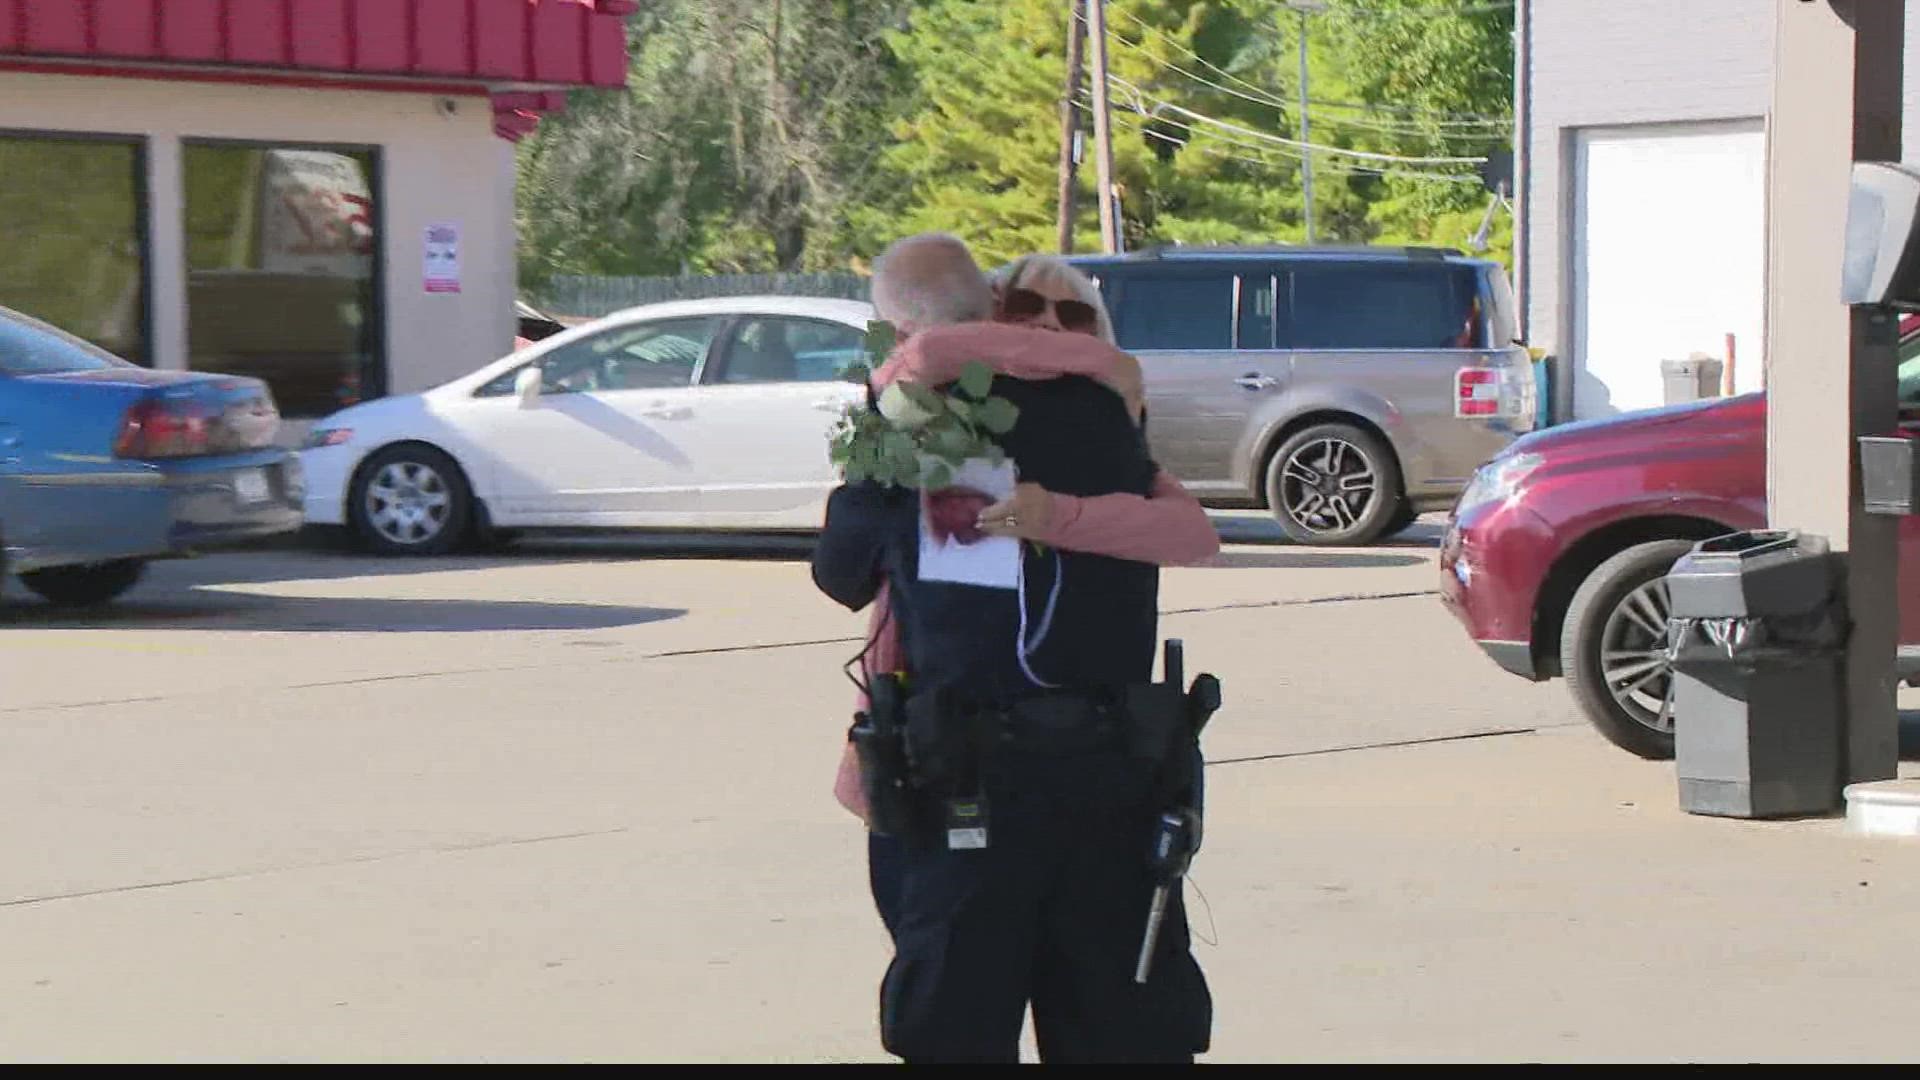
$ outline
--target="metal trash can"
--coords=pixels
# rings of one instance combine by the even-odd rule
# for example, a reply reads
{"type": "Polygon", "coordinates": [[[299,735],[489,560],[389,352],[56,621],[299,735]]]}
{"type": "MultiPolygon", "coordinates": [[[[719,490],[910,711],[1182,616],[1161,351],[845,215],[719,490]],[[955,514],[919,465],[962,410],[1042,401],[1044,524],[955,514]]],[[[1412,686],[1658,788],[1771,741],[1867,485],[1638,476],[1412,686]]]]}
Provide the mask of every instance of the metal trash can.
{"type": "Polygon", "coordinates": [[[1681,808],[1687,812],[1714,816],[1761,818],[1827,813],[1839,806],[1842,788],[1840,737],[1842,687],[1839,668],[1848,625],[1835,586],[1837,576],[1826,540],[1792,531],[1746,531],[1702,541],[1678,561],[1665,579],[1671,598],[1668,655],[1674,666],[1675,749],[1681,808]]]}
{"type": "Polygon", "coordinates": [[[1683,360],[1670,359],[1661,361],[1665,405],[1719,397],[1723,366],[1723,360],[1697,355],[1683,360]]]}

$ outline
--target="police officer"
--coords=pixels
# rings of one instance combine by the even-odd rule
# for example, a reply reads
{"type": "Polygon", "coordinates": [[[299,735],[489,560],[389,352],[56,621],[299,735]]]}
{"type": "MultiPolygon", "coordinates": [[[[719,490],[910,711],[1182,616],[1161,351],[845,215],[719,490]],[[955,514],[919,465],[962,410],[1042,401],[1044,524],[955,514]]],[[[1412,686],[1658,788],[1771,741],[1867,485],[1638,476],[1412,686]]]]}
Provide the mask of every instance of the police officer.
{"type": "MultiPolygon", "coordinates": [[[[1211,1000],[1189,946],[1184,912],[1175,888],[1145,983],[1135,981],[1135,962],[1155,885],[1145,856],[1174,774],[1190,767],[1190,746],[1161,711],[1136,707],[1137,689],[1151,681],[1156,639],[1157,568],[1150,564],[1068,551],[1022,549],[1022,589],[1000,589],[919,579],[919,493],[865,483],[835,491],[814,557],[814,580],[830,596],[855,610],[872,601],[884,580],[906,662],[907,680],[900,714],[913,771],[913,826],[901,843],[895,957],[882,984],[881,1027],[886,1048],[910,1062],[1015,1061],[1025,1012],[1031,1006],[1041,1058],[1050,1062],[1183,1062],[1207,1048],[1211,1000]]],[[[1119,395],[1088,378],[1073,376],[1039,381],[996,378],[993,392],[1020,407],[1019,421],[1001,441],[1025,480],[1067,495],[1149,494],[1156,470],[1132,417],[1119,395]]],[[[988,317],[992,293],[964,246],[946,236],[902,240],[876,264],[874,298],[881,315],[903,332],[988,317]]]]}

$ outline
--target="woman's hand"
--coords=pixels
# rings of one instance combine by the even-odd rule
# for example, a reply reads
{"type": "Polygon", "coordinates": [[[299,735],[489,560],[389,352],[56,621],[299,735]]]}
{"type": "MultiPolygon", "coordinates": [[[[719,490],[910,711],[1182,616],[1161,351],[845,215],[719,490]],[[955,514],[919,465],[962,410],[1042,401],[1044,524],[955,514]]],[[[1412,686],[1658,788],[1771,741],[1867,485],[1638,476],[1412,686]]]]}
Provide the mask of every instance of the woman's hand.
{"type": "Polygon", "coordinates": [[[1045,537],[1052,522],[1054,495],[1037,483],[1020,483],[1009,499],[990,505],[980,512],[978,524],[981,530],[991,536],[1040,539],[1045,537]]]}

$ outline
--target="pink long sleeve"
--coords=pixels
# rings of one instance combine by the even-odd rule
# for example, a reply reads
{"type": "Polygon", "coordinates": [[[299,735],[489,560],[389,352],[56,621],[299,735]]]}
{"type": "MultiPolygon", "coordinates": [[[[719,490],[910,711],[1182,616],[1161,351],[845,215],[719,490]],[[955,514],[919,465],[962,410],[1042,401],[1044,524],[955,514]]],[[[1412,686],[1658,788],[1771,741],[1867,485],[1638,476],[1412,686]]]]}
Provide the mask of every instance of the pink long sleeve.
{"type": "Polygon", "coordinates": [[[1121,493],[1087,497],[1053,494],[1051,521],[1041,541],[1063,549],[1170,566],[1201,562],[1219,552],[1219,536],[1197,500],[1170,474],[1162,469],[1156,476],[1150,497],[1121,493]]]}
{"type": "Polygon", "coordinates": [[[968,323],[931,328],[914,335],[900,345],[871,377],[876,388],[898,380],[934,387],[957,380],[967,363],[977,360],[989,364],[995,371],[1015,378],[1042,379],[1070,375],[1088,376],[1107,384],[1126,399],[1137,418],[1141,407],[1142,383],[1138,362],[1130,355],[1091,335],[1050,331],[1015,325],[988,323],[968,323]]]}

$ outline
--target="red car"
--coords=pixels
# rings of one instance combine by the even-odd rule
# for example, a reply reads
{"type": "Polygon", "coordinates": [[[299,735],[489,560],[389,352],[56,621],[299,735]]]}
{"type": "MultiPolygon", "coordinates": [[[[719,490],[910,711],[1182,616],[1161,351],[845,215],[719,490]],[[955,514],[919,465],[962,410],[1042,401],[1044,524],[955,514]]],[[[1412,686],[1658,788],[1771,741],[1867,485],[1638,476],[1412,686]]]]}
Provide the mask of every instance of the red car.
{"type": "MultiPolygon", "coordinates": [[[[1667,606],[1663,577],[1697,539],[1766,525],[1765,396],[1752,394],[1553,427],[1524,437],[1481,468],[1452,510],[1440,557],[1443,600],[1487,654],[1509,672],[1534,681],[1563,675],[1586,716],[1610,741],[1647,759],[1673,755],[1670,679],[1665,657],[1667,606]]],[[[1920,425],[1920,320],[1903,320],[1900,380],[1902,428],[1914,434],[1920,425]]],[[[1900,596],[1920,598],[1920,516],[1900,519],[1900,596]]],[[[1901,675],[1920,676],[1920,602],[1901,604],[1901,675]]]]}

